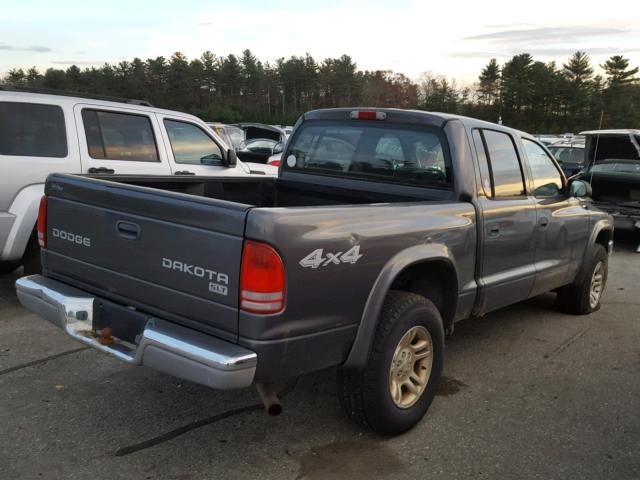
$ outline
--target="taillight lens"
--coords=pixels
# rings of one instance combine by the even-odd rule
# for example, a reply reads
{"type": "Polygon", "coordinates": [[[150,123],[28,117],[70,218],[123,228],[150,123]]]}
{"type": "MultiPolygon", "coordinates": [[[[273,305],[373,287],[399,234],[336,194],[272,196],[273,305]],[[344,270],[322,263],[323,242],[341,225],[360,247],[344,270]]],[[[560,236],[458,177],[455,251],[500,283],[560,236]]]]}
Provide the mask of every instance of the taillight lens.
{"type": "Polygon", "coordinates": [[[245,311],[263,314],[277,313],[284,308],[285,288],[285,272],[282,260],[278,253],[269,245],[253,241],[245,241],[243,249],[240,284],[240,308],[245,311]]]}
{"type": "Polygon", "coordinates": [[[38,243],[41,248],[46,248],[47,244],[47,238],[46,234],[47,224],[47,207],[48,203],[47,196],[43,195],[40,201],[39,210],[38,214],[37,227],[38,243]]]}
{"type": "Polygon", "coordinates": [[[270,165],[274,166],[279,167],[281,163],[281,160],[269,160],[267,163],[270,165]]]}

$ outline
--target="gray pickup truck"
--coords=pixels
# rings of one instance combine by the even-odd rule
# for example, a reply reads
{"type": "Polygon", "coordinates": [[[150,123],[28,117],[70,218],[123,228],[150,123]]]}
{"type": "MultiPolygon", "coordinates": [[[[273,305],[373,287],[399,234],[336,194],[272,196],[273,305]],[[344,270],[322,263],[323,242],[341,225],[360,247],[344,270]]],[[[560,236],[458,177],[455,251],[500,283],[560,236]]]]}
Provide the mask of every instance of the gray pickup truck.
{"type": "Polygon", "coordinates": [[[612,250],[613,218],[591,206],[588,184],[579,180],[568,183],[554,159],[532,136],[509,128],[455,115],[385,109],[331,109],[307,112],[299,120],[283,154],[278,178],[167,178],[129,177],[91,178],[53,173],[48,179],[37,222],[44,274],[18,279],[16,292],[23,305],[61,328],[77,340],[131,364],[143,365],[211,387],[225,389],[255,386],[271,412],[279,410],[273,382],[337,365],[339,397],[349,417],[381,434],[398,434],[411,428],[423,417],[434,397],[443,369],[445,333],[453,332],[454,323],[550,291],[556,291],[558,304],[566,313],[585,314],[598,309],[607,278],[607,252],[612,250]]]}

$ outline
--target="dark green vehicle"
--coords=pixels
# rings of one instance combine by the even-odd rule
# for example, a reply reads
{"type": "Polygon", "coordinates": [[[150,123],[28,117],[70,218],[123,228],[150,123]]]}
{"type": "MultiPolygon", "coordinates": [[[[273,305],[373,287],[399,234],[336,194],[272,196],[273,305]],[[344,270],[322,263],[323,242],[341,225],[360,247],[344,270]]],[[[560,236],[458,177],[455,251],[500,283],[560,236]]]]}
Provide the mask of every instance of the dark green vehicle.
{"type": "Polygon", "coordinates": [[[279,409],[272,382],[338,365],[339,397],[349,417],[383,434],[398,434],[411,428],[423,417],[434,397],[443,370],[445,333],[452,332],[455,323],[554,289],[561,309],[584,315],[598,309],[607,278],[607,253],[612,246],[613,218],[592,206],[586,182],[568,182],[556,162],[531,135],[497,125],[454,115],[387,109],[328,109],[303,114],[285,148],[278,178],[137,177],[50,175],[38,222],[44,275],[18,279],[17,292],[22,304],[67,331],[72,337],[131,364],[149,366],[172,375],[220,389],[256,386],[272,413],[279,409]]]}

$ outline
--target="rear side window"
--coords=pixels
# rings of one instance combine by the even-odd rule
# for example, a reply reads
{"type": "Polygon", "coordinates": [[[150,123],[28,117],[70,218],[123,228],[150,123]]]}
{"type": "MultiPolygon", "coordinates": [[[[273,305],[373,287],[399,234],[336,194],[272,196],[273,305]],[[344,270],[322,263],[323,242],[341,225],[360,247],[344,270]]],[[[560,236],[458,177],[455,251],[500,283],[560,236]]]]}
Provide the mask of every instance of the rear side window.
{"type": "Polygon", "coordinates": [[[525,195],[525,191],[522,171],[516,149],[511,136],[505,133],[491,130],[482,130],[489,159],[489,167],[492,175],[494,192],[493,195],[495,198],[525,195]]]}
{"type": "Polygon", "coordinates": [[[67,156],[67,143],[64,116],[61,106],[13,102],[0,102],[0,155],[62,158],[67,156]]]}
{"type": "Polygon", "coordinates": [[[223,159],[220,147],[199,127],[190,123],[172,120],[164,120],[165,127],[170,140],[175,162],[180,164],[205,165],[211,165],[218,166],[223,165],[223,159]]]}
{"type": "Polygon", "coordinates": [[[140,115],[84,109],[82,115],[86,136],[89,154],[92,158],[98,159],[149,162],[158,162],[159,158],[154,134],[150,119],[146,116],[140,115]]]}
{"type": "Polygon", "coordinates": [[[492,181],[486,151],[480,131],[474,128],[473,133],[474,144],[478,159],[482,188],[487,197],[492,197],[493,195],[492,181]]]}
{"type": "Polygon", "coordinates": [[[430,127],[415,127],[369,122],[314,122],[303,123],[298,131],[288,152],[284,168],[288,170],[328,175],[411,185],[450,188],[451,184],[451,162],[444,135],[441,129],[430,127]]]}

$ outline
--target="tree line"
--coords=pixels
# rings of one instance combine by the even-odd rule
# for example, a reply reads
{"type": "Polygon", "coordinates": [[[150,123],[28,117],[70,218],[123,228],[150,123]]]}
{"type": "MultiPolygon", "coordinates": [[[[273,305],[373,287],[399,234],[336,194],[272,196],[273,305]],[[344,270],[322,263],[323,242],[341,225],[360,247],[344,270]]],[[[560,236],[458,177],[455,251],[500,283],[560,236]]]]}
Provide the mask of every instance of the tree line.
{"type": "Polygon", "coordinates": [[[302,112],[317,108],[348,106],[370,106],[408,108],[463,114],[533,132],[560,133],[598,127],[602,121],[603,128],[631,128],[640,126],[640,82],[636,76],[638,69],[630,66],[628,59],[620,55],[611,56],[601,67],[604,74],[596,74],[588,54],[577,51],[562,65],[537,61],[528,53],[516,55],[501,65],[493,58],[480,72],[477,82],[470,86],[459,85],[456,81],[426,73],[417,82],[400,73],[386,70],[362,71],[349,55],[317,61],[310,55],[281,58],[272,63],[260,61],[249,49],[239,55],[217,56],[208,50],[195,60],[177,52],[170,56],[128,61],[82,69],[74,64],[66,69],[49,68],[43,74],[35,68],[10,70],[1,82],[11,85],[46,88],[146,100],[159,107],[190,112],[205,119],[232,123],[242,121],[291,124],[302,112]]]}

